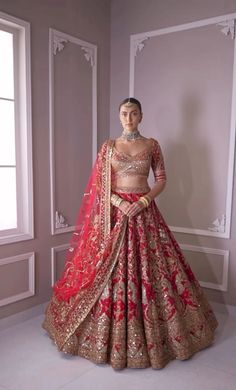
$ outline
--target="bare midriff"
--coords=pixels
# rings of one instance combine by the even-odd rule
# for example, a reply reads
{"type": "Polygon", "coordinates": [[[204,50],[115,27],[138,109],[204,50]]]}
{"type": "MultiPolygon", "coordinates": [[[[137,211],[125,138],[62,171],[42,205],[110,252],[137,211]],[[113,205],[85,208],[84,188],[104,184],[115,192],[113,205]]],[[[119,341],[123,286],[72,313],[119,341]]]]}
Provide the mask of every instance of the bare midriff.
{"type": "Polygon", "coordinates": [[[137,193],[149,192],[150,188],[147,181],[147,178],[142,176],[131,176],[116,178],[116,179],[112,184],[112,190],[116,192],[137,193]]]}

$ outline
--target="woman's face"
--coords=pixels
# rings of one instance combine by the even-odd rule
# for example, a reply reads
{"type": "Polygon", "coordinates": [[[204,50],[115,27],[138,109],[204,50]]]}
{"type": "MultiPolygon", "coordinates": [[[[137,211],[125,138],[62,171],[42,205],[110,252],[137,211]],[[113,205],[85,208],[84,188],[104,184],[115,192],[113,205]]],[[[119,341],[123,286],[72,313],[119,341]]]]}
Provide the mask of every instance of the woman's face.
{"type": "Polygon", "coordinates": [[[125,104],[121,106],[119,116],[122,126],[125,131],[133,131],[137,130],[138,126],[142,119],[142,115],[137,105],[136,104],[132,104],[128,103],[130,104],[125,104]]]}

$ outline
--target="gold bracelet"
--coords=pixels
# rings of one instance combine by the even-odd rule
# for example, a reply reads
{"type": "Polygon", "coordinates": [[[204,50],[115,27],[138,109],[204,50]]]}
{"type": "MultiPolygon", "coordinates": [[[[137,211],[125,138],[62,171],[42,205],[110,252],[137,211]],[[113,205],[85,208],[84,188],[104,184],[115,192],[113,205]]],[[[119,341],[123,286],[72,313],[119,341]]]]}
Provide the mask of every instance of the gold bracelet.
{"type": "Polygon", "coordinates": [[[139,198],[138,203],[139,203],[145,207],[146,209],[146,205],[141,198],[140,200],[139,198]]]}
{"type": "Polygon", "coordinates": [[[143,197],[140,197],[138,201],[143,204],[145,208],[148,207],[149,204],[147,199],[143,197]]]}
{"type": "Polygon", "coordinates": [[[112,205],[116,205],[115,204],[117,198],[117,195],[113,194],[112,193],[111,200],[112,205]]]}
{"type": "Polygon", "coordinates": [[[119,200],[118,198],[116,202],[116,207],[119,207],[120,205],[123,201],[123,199],[119,197],[118,196],[119,200]]]}
{"type": "Polygon", "coordinates": [[[150,204],[152,200],[150,196],[148,195],[144,195],[144,197],[148,200],[149,204],[150,204]]]}
{"type": "Polygon", "coordinates": [[[118,195],[114,194],[111,196],[111,202],[115,207],[116,205],[116,203],[119,198],[118,195]]]}
{"type": "Polygon", "coordinates": [[[145,207],[148,207],[151,202],[151,198],[147,195],[140,197],[139,200],[145,207]]]}
{"type": "Polygon", "coordinates": [[[122,198],[115,194],[112,194],[111,199],[112,206],[113,205],[117,207],[119,207],[121,203],[123,200],[122,198]]]}

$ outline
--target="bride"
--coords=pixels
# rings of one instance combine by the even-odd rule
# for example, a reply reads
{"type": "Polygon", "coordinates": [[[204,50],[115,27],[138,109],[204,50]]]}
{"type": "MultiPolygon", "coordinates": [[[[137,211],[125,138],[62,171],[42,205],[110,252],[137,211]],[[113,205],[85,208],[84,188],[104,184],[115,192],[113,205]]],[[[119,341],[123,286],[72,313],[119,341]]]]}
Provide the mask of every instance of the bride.
{"type": "Polygon", "coordinates": [[[66,258],[65,268],[61,277],[55,284],[52,298],[47,308],[43,326],[61,351],[83,357],[98,363],[109,363],[114,369],[151,367],[156,369],[164,367],[171,359],[188,359],[196,352],[212,344],[217,321],[194,275],[181,252],[179,246],[166,224],[154,200],[165,189],[166,177],[163,158],[159,143],[140,134],[138,127],[142,119],[142,110],[140,102],[133,98],[127,98],[120,104],[119,115],[123,130],[121,136],[115,140],[109,140],[104,143],[99,153],[86,189],[78,217],[77,223],[66,258]],[[150,169],[154,172],[155,184],[151,189],[147,181],[150,169]]]}

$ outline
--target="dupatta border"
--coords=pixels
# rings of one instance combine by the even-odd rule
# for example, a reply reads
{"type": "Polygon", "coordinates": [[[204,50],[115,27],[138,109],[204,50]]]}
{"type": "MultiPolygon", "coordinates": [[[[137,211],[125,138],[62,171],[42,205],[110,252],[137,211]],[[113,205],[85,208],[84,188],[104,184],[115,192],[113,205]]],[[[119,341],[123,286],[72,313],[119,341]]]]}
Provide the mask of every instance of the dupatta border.
{"type": "Polygon", "coordinates": [[[93,284],[87,288],[81,290],[67,302],[58,301],[54,295],[46,310],[46,315],[44,323],[42,324],[43,328],[47,330],[51,338],[53,339],[59,350],[70,353],[72,348],[76,343],[73,336],[77,329],[87,316],[103,291],[108,281],[117,262],[120,251],[124,238],[127,225],[127,219],[125,216],[113,229],[112,236],[110,230],[111,208],[110,204],[111,188],[111,159],[114,141],[109,139],[105,144],[104,152],[102,155],[101,179],[100,210],[101,236],[101,242],[104,246],[108,241],[112,240],[110,255],[105,259],[103,264],[99,268],[93,284]]]}
{"type": "Polygon", "coordinates": [[[102,184],[100,200],[100,215],[101,237],[101,242],[102,244],[110,232],[110,218],[111,208],[110,204],[111,190],[111,160],[114,143],[114,140],[108,140],[106,143],[106,148],[105,152],[102,157],[102,184]]]}
{"type": "Polygon", "coordinates": [[[124,218],[122,224],[118,228],[116,234],[113,238],[114,241],[112,251],[112,257],[108,269],[104,270],[102,266],[96,277],[95,283],[83,293],[81,297],[78,298],[79,292],[76,297],[72,297],[69,303],[63,302],[58,302],[54,297],[47,311],[47,318],[44,323],[43,326],[48,332],[51,338],[53,339],[59,350],[68,353],[74,353],[74,349],[76,345],[76,341],[73,337],[78,328],[88,315],[92,308],[99,298],[104,289],[107,284],[109,279],[116,264],[124,238],[127,224],[127,218],[124,218]],[[62,313],[60,320],[63,321],[63,316],[66,320],[58,329],[54,324],[54,313],[53,306],[62,313]],[[65,318],[69,315],[69,318],[65,318]]]}

